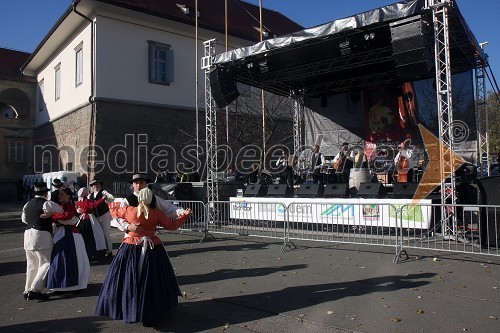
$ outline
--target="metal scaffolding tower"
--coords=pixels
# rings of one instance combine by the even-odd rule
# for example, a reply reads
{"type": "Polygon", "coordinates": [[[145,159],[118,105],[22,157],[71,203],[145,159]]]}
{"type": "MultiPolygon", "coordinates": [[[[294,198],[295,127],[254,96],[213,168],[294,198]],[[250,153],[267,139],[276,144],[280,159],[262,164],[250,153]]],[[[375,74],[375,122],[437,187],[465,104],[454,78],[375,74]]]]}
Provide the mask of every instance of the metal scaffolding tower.
{"type": "Polygon", "coordinates": [[[478,65],[475,70],[476,96],[476,111],[477,133],[477,157],[476,161],[478,168],[480,171],[480,176],[490,176],[490,167],[489,150],[488,119],[486,95],[485,69],[487,64],[480,59],[478,59],[478,65]]]}
{"type": "Polygon", "coordinates": [[[449,19],[450,0],[428,0],[428,4],[432,10],[434,27],[435,64],[436,80],[436,91],[438,111],[439,143],[439,151],[442,155],[438,157],[440,164],[439,172],[440,174],[442,207],[441,214],[443,228],[442,231],[444,235],[449,235],[450,227],[454,228],[455,208],[456,201],[454,163],[455,156],[453,152],[453,118],[452,95],[452,84],[450,62],[450,46],[449,19]]]}
{"type": "Polygon", "coordinates": [[[295,92],[291,94],[294,100],[294,104],[293,127],[293,145],[295,157],[298,158],[302,147],[302,122],[301,124],[303,114],[304,106],[304,96],[300,91],[297,95],[295,92]]]}
{"type": "MultiPolygon", "coordinates": [[[[216,39],[212,39],[204,42],[204,56],[202,60],[201,68],[205,70],[205,91],[206,125],[206,160],[207,182],[207,198],[208,202],[214,202],[218,201],[217,170],[218,170],[217,149],[217,109],[212,94],[209,75],[212,64],[212,60],[215,53],[216,39]]],[[[213,209],[210,209],[208,217],[210,222],[214,222],[215,218],[215,213],[213,209]]]]}

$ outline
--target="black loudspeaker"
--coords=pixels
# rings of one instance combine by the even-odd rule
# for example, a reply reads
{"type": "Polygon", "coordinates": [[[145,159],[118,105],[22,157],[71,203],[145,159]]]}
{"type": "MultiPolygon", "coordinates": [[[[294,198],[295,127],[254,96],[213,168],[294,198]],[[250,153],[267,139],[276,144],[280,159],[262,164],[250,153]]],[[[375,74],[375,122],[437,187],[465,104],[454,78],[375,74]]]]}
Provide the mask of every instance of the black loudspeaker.
{"type": "Polygon", "coordinates": [[[291,197],[293,193],[292,192],[291,188],[285,184],[272,184],[268,186],[267,195],[269,197],[291,197]]]}
{"type": "Polygon", "coordinates": [[[324,188],[324,197],[327,198],[345,198],[349,197],[349,191],[348,184],[342,183],[344,184],[326,184],[324,188]]]}
{"type": "Polygon", "coordinates": [[[319,184],[301,184],[296,194],[297,197],[306,198],[318,198],[323,196],[323,186],[319,184]]]}
{"type": "Polygon", "coordinates": [[[244,196],[249,197],[260,197],[265,196],[266,191],[267,187],[261,184],[248,184],[246,188],[244,194],[244,196]]]}
{"type": "Polygon", "coordinates": [[[236,99],[239,95],[235,78],[234,74],[229,70],[219,67],[217,67],[209,73],[210,84],[211,88],[212,96],[218,107],[222,108],[228,105],[236,99]]]}
{"type": "Polygon", "coordinates": [[[418,183],[394,183],[393,188],[393,197],[399,199],[403,199],[405,198],[412,199],[414,196],[418,186],[418,183]]]}
{"type": "Polygon", "coordinates": [[[397,71],[400,78],[405,78],[430,74],[433,70],[434,64],[433,39],[432,40],[433,32],[431,25],[420,16],[416,16],[404,20],[400,20],[390,24],[392,47],[397,71]]]}
{"type": "Polygon", "coordinates": [[[380,183],[361,183],[358,190],[357,195],[362,198],[382,198],[386,195],[386,191],[384,186],[380,183]]]}
{"type": "Polygon", "coordinates": [[[193,188],[192,183],[187,182],[185,183],[157,183],[149,184],[148,187],[152,190],[155,195],[157,195],[166,200],[193,200],[193,188]]]}
{"type": "MultiPolygon", "coordinates": [[[[481,208],[480,221],[481,246],[485,247],[492,247],[499,248],[500,244],[500,208],[490,207],[485,208],[481,208]]],[[[491,177],[487,177],[476,179],[476,182],[479,188],[481,196],[481,204],[486,205],[500,205],[500,176],[495,176],[491,177]]]]}

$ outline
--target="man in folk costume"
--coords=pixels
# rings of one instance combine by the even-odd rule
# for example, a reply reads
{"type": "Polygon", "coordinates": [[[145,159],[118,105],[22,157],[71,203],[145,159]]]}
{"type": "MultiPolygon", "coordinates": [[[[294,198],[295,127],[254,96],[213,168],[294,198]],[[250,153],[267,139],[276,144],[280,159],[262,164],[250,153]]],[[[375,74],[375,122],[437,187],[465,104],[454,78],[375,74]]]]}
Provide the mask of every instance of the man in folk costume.
{"type": "MultiPolygon", "coordinates": [[[[147,186],[150,181],[150,179],[144,174],[137,173],[132,176],[132,180],[128,182],[131,183],[133,188],[133,193],[128,196],[121,204],[120,207],[131,206],[137,207],[139,204],[138,195],[141,190],[147,187],[147,186]]],[[[183,215],[185,210],[181,207],[179,207],[155,195],[154,195],[151,202],[150,207],[157,209],[161,211],[168,217],[174,220],[183,215]]],[[[130,224],[126,221],[122,219],[116,219],[117,224],[119,229],[123,231],[134,231],[135,226],[130,224]]]]}
{"type": "Polygon", "coordinates": [[[108,204],[114,202],[114,197],[108,192],[102,188],[103,182],[99,180],[95,179],[90,182],[89,186],[91,186],[93,191],[89,197],[90,201],[96,201],[104,197],[106,197],[105,201],[98,205],[94,212],[102,228],[104,235],[106,243],[106,255],[111,256],[113,255],[112,250],[112,244],[110,235],[111,221],[111,215],[108,204]]]}
{"type": "Polygon", "coordinates": [[[339,183],[348,183],[349,179],[349,174],[351,169],[353,165],[354,155],[354,151],[349,151],[349,144],[346,142],[344,142],[338,154],[334,157],[333,162],[336,172],[339,176],[339,183]]]}
{"type": "Polygon", "coordinates": [[[52,186],[56,189],[54,191],[50,192],[49,199],[50,200],[54,202],[59,204],[59,192],[63,185],[63,182],[59,179],[55,178],[52,182],[52,186]]]}
{"type": "Polygon", "coordinates": [[[313,146],[313,151],[311,163],[311,167],[313,175],[313,183],[318,183],[323,184],[322,178],[321,175],[321,170],[325,162],[325,159],[323,154],[319,152],[320,148],[318,144],[313,146]]]}
{"type": "Polygon", "coordinates": [[[26,224],[28,228],[24,234],[24,246],[27,262],[26,283],[23,295],[26,300],[46,300],[50,297],[41,291],[45,289],[48,271],[50,266],[51,254],[53,246],[52,237],[52,218],[41,218],[40,215],[44,213],[43,206],[47,199],[48,189],[45,182],[34,183],[34,191],[35,197],[25,204],[22,211],[21,221],[26,224]]]}

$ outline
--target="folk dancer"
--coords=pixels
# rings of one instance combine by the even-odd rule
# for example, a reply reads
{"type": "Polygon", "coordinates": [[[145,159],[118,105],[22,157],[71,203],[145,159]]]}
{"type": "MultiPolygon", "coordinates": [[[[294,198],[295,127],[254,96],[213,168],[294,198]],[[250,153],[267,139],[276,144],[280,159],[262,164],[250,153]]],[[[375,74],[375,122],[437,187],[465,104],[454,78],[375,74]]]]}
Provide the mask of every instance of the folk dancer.
{"type": "Polygon", "coordinates": [[[114,201],[114,197],[106,190],[102,189],[103,183],[102,181],[94,179],[89,184],[92,188],[92,192],[88,198],[92,201],[96,201],[105,196],[106,197],[105,201],[98,205],[94,212],[103,231],[106,243],[106,256],[113,256],[112,249],[112,243],[110,235],[111,221],[111,215],[109,209],[108,203],[112,203],[114,201]]]}
{"type": "Polygon", "coordinates": [[[49,271],[51,255],[53,246],[52,237],[52,220],[49,218],[41,218],[40,216],[43,212],[43,206],[47,199],[49,190],[45,182],[39,182],[34,184],[33,189],[35,197],[26,203],[23,208],[21,218],[22,222],[26,224],[28,229],[24,233],[24,248],[26,255],[27,264],[25,289],[22,296],[27,300],[46,300],[50,297],[46,293],[42,293],[45,289],[48,271],[49,271]]]}

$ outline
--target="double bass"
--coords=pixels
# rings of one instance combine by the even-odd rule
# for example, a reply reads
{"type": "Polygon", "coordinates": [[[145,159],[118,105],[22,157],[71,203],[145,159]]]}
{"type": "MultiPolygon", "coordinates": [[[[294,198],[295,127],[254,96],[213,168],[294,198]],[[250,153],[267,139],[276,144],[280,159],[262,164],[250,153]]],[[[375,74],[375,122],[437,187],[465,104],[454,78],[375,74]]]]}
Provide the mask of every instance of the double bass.
{"type": "Polygon", "coordinates": [[[401,150],[399,154],[399,158],[395,167],[396,174],[393,176],[396,176],[396,181],[399,183],[404,183],[408,182],[408,178],[409,162],[407,157],[403,156],[402,152],[403,150],[407,150],[409,145],[409,142],[405,141],[405,142],[401,144],[401,150]]]}

